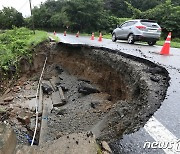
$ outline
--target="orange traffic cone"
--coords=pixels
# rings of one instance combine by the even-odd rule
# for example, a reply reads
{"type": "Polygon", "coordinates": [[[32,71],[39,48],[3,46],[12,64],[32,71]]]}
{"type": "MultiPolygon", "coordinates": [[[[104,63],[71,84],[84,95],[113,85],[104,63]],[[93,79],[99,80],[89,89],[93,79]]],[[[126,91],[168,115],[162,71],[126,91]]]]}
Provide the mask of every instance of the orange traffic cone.
{"type": "Polygon", "coordinates": [[[54,35],[56,35],[56,32],[54,30],[54,35]]]}
{"type": "Polygon", "coordinates": [[[102,40],[102,33],[100,33],[98,41],[101,42],[102,40]]]}
{"type": "Polygon", "coordinates": [[[170,47],[171,37],[171,33],[170,31],[163,46],[160,53],[162,55],[169,55],[170,47]]]}
{"type": "Polygon", "coordinates": [[[94,40],[94,33],[92,33],[91,40],[94,40]]]}
{"type": "Polygon", "coordinates": [[[76,37],[79,37],[79,30],[76,34],[76,37]]]}
{"type": "Polygon", "coordinates": [[[64,36],[66,36],[66,31],[64,31],[64,36]]]}

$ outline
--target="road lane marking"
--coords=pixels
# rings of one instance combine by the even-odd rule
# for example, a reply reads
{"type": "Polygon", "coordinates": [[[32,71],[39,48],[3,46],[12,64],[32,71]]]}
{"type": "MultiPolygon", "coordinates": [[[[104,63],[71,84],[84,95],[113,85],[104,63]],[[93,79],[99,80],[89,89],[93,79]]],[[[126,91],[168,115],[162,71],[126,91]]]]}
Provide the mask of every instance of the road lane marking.
{"type": "MultiPolygon", "coordinates": [[[[168,143],[172,142],[175,143],[179,141],[180,140],[167,129],[153,116],[147,123],[144,127],[144,128],[155,141],[161,143],[159,142],[168,143]]],[[[172,146],[172,149],[163,149],[166,154],[178,154],[178,153],[180,154],[180,152],[177,152],[177,148],[178,148],[180,147],[172,146]]]]}

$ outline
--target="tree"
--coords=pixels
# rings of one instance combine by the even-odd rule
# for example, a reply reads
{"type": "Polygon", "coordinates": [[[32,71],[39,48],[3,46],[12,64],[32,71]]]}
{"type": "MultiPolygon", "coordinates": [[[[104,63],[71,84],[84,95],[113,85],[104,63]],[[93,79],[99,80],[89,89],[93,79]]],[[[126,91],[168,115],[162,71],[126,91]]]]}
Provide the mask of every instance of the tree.
{"type": "Polygon", "coordinates": [[[154,20],[158,22],[162,28],[163,32],[167,32],[172,31],[173,33],[173,37],[180,37],[180,17],[179,19],[180,13],[180,6],[174,6],[171,1],[172,0],[166,0],[166,2],[158,5],[155,8],[147,10],[148,11],[142,12],[137,9],[132,7],[132,5],[128,4],[130,9],[131,9],[134,15],[133,18],[137,18],[150,19],[154,20]]]}
{"type": "Polygon", "coordinates": [[[111,14],[117,17],[122,18],[126,17],[130,17],[132,16],[131,12],[128,11],[128,7],[126,3],[126,1],[122,0],[104,0],[105,4],[104,5],[105,9],[110,11],[111,14]]]}
{"type": "Polygon", "coordinates": [[[102,0],[72,0],[66,3],[68,4],[66,5],[65,10],[69,19],[71,22],[71,26],[72,30],[82,30],[90,32],[92,32],[92,30],[99,30],[101,27],[100,20],[105,16],[103,16],[105,13],[103,9],[103,4],[104,4],[102,0]]]}
{"type": "Polygon", "coordinates": [[[32,10],[34,19],[35,27],[38,28],[46,28],[50,27],[50,23],[49,21],[52,15],[51,14],[45,6],[46,5],[41,5],[40,8],[36,7],[32,10]]]}
{"type": "Polygon", "coordinates": [[[0,12],[0,22],[1,20],[0,27],[2,29],[8,29],[12,28],[12,26],[20,27],[24,25],[24,19],[22,15],[23,14],[19,12],[15,9],[11,7],[12,8],[8,7],[4,7],[0,12]]]}

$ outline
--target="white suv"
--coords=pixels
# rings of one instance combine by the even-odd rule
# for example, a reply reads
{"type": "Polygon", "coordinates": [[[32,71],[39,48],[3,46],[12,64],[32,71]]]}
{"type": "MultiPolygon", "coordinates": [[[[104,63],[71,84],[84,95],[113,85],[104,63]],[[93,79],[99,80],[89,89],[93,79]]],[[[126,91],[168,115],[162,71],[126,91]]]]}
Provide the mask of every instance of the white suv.
{"type": "Polygon", "coordinates": [[[130,20],[125,22],[120,26],[117,27],[112,33],[112,41],[114,42],[117,40],[128,40],[129,45],[130,44],[132,44],[136,41],[145,41],[151,46],[157,43],[155,42],[158,40],[159,40],[161,33],[161,28],[155,21],[142,19],[138,19],[134,20],[130,20]]]}

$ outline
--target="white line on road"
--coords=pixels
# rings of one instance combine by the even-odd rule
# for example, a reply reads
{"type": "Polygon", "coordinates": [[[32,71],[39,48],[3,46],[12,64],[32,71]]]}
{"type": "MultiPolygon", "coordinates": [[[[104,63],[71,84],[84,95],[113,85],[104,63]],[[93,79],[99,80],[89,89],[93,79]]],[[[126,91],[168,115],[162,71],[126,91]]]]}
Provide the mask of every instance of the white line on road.
{"type": "MultiPolygon", "coordinates": [[[[178,143],[178,138],[174,135],[167,129],[154,117],[152,117],[147,123],[144,127],[144,128],[154,140],[158,143],[178,143]]],[[[179,147],[178,146],[174,144],[172,147],[173,148],[165,148],[167,149],[163,148],[163,149],[166,154],[176,154],[180,153],[180,152],[177,151],[179,147]]]]}

